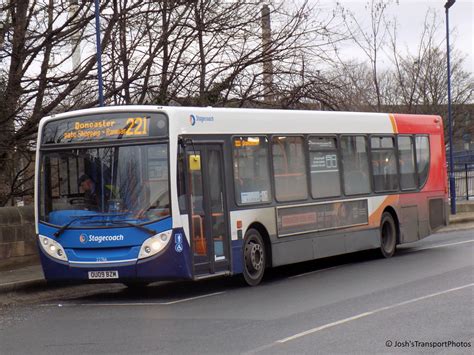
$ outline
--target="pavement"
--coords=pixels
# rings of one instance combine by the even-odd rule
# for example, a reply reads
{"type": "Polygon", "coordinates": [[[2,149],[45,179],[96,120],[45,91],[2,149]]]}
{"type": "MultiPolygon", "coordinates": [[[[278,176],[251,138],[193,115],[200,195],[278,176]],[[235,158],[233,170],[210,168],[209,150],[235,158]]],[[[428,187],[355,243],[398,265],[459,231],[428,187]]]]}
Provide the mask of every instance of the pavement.
{"type": "Polygon", "coordinates": [[[30,288],[38,286],[45,286],[46,284],[38,256],[17,257],[8,259],[0,262],[0,293],[5,293],[17,291],[17,290],[30,288]]]}
{"type": "MultiPolygon", "coordinates": [[[[46,286],[46,280],[45,280],[38,256],[28,256],[26,257],[18,257],[0,261],[0,294],[5,293],[9,293],[32,288],[46,286]]],[[[450,215],[450,224],[440,229],[435,233],[444,233],[472,229],[474,233],[474,201],[462,201],[457,204],[457,215],[450,215]]]]}

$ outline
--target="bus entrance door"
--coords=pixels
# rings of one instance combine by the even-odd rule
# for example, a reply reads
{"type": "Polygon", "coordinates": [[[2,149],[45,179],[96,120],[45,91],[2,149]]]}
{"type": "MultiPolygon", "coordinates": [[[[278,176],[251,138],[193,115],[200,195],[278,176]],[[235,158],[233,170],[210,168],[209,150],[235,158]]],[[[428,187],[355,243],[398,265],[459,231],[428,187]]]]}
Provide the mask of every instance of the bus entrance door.
{"type": "Polygon", "coordinates": [[[195,278],[203,277],[207,275],[220,274],[229,270],[229,258],[227,229],[227,214],[225,204],[225,196],[223,158],[222,146],[218,144],[194,144],[193,148],[188,146],[187,155],[188,186],[190,213],[190,229],[195,278]]]}

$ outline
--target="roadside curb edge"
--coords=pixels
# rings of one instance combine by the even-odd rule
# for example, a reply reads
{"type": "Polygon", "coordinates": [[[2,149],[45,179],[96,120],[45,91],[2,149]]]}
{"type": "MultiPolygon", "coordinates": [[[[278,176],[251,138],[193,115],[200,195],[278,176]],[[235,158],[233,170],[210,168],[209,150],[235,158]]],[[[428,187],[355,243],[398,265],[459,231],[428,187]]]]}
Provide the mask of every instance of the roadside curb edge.
{"type": "Polygon", "coordinates": [[[0,294],[5,293],[13,292],[21,290],[35,287],[46,286],[47,283],[45,279],[41,278],[36,279],[22,281],[19,281],[11,282],[3,284],[0,284],[0,294]]]}

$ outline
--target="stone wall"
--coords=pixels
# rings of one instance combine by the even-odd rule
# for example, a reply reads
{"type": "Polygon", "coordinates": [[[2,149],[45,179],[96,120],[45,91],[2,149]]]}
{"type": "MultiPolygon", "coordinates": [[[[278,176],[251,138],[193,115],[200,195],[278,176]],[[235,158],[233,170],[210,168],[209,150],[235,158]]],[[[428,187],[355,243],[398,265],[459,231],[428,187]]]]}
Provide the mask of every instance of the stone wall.
{"type": "Polygon", "coordinates": [[[34,210],[33,206],[27,206],[23,207],[0,207],[0,260],[3,260],[14,257],[37,255],[37,248],[35,236],[34,217],[34,210]]]}

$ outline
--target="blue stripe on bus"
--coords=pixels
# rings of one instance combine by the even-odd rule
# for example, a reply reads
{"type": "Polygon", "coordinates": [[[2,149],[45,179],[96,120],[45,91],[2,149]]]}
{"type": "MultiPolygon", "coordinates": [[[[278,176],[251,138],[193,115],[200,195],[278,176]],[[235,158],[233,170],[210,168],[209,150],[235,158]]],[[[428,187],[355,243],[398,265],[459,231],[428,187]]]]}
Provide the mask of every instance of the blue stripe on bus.
{"type": "MultiPolygon", "coordinates": [[[[147,233],[133,227],[106,229],[97,229],[87,230],[87,234],[98,235],[114,235],[116,230],[127,238],[126,243],[108,241],[99,247],[90,243],[80,243],[80,236],[85,230],[72,230],[66,231],[57,239],[52,234],[58,229],[40,223],[39,228],[40,234],[55,239],[63,245],[68,245],[65,249],[69,262],[63,262],[53,259],[45,254],[40,247],[40,255],[46,280],[88,280],[88,271],[101,270],[117,270],[119,274],[119,279],[156,280],[192,279],[192,262],[190,248],[182,228],[175,229],[169,243],[165,249],[157,255],[146,259],[137,260],[140,247],[144,240],[150,237],[147,233]],[[175,248],[175,234],[181,234],[179,239],[181,247],[175,248]],[[128,246],[122,244],[133,244],[128,246]],[[75,248],[70,246],[80,246],[75,248]]],[[[172,222],[171,217],[161,221],[147,225],[147,228],[154,229],[158,233],[172,228],[172,222]]]]}
{"type": "MultiPolygon", "coordinates": [[[[79,249],[93,249],[110,248],[131,247],[141,245],[145,239],[150,238],[149,234],[135,227],[107,228],[101,228],[67,229],[58,237],[54,237],[54,233],[60,228],[39,223],[38,227],[40,235],[44,235],[53,239],[60,243],[64,248],[79,249]]],[[[147,224],[146,227],[155,231],[158,233],[172,229],[172,217],[152,223],[147,224]]]]}

